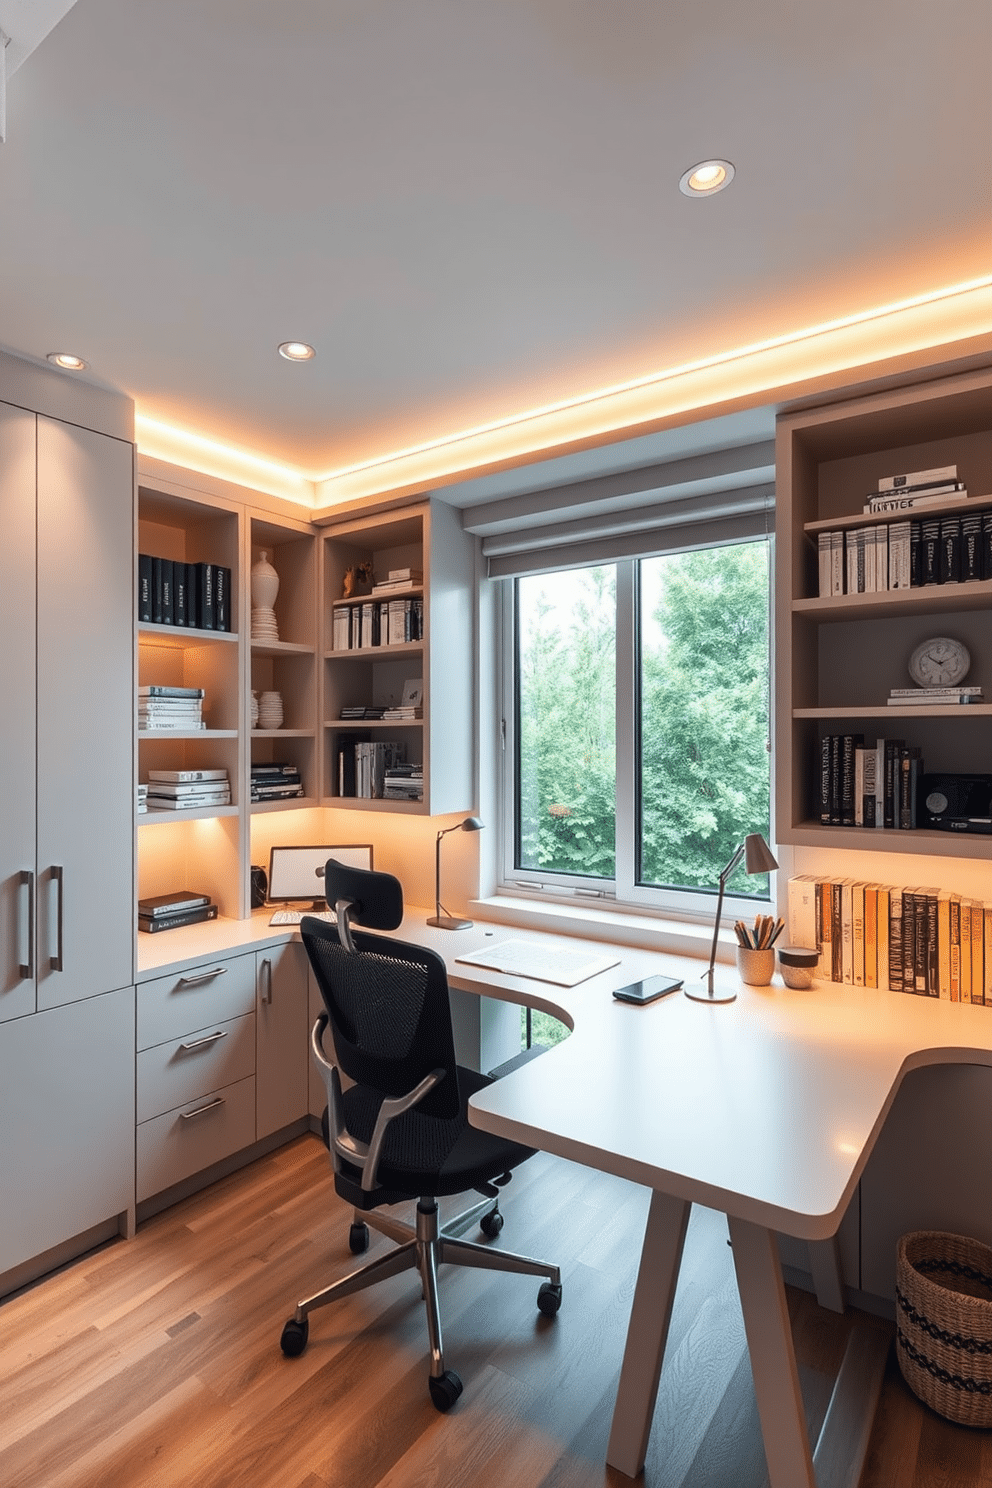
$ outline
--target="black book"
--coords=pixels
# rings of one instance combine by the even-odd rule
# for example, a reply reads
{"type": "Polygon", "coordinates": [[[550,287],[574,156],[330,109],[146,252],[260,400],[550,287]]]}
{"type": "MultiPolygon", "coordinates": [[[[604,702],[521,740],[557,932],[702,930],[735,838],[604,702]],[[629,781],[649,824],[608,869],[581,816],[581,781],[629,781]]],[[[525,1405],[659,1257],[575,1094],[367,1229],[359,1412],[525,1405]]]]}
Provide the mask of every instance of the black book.
{"type": "Polygon", "coordinates": [[[339,797],[355,797],[357,793],[356,754],[356,738],[343,737],[338,740],[338,788],[337,793],[339,797]]]}
{"type": "Polygon", "coordinates": [[[927,908],[926,953],[927,958],[926,985],[927,996],[939,997],[938,913],[938,898],[936,892],[928,891],[926,898],[927,908]]]}
{"type": "Polygon", "coordinates": [[[174,565],[173,560],[164,558],[160,560],[161,568],[162,616],[161,624],[174,624],[174,597],[173,593],[174,565]]]}
{"type": "Polygon", "coordinates": [[[138,617],[139,623],[152,622],[152,559],[150,555],[144,554],[138,554],[138,617]]]}
{"type": "Polygon", "coordinates": [[[152,607],[151,622],[157,624],[161,624],[163,611],[162,570],[162,559],[154,556],[151,559],[152,583],[151,587],[152,607]]]}
{"type": "Polygon", "coordinates": [[[918,908],[917,893],[913,890],[905,889],[902,895],[902,991],[915,994],[916,936],[916,923],[918,908]]]}
{"type": "Polygon", "coordinates": [[[981,579],[983,570],[982,555],[982,513],[969,513],[961,518],[961,581],[968,582],[981,579]]]}
{"type": "Polygon", "coordinates": [[[940,550],[939,583],[956,583],[962,580],[962,523],[960,517],[945,517],[940,519],[940,550]]]}
{"type": "Polygon", "coordinates": [[[197,591],[197,564],[185,563],[186,607],[186,627],[196,629],[199,625],[199,613],[197,591]]]}
{"type": "Polygon", "coordinates": [[[832,736],[825,735],[821,738],[820,759],[819,790],[819,820],[822,825],[829,825],[831,821],[831,766],[832,736]]]}
{"type": "Polygon", "coordinates": [[[831,917],[831,980],[836,983],[843,982],[843,954],[841,921],[842,923],[842,884],[833,880],[830,885],[831,897],[830,911],[831,917]]]}
{"type": "Polygon", "coordinates": [[[982,579],[992,579],[992,511],[983,513],[982,522],[982,579]]]}
{"type": "Polygon", "coordinates": [[[923,582],[922,575],[922,537],[921,532],[922,524],[920,520],[912,520],[910,524],[910,587],[921,587],[923,582]]]}
{"type": "Polygon", "coordinates": [[[864,734],[843,734],[842,740],[840,791],[840,824],[846,826],[854,826],[856,818],[855,807],[855,752],[858,746],[864,746],[864,734]]]}
{"type": "Polygon", "coordinates": [[[138,899],[138,914],[148,918],[155,918],[165,915],[180,913],[209,904],[209,896],[205,894],[198,894],[191,891],[179,891],[174,893],[138,899]]]}
{"type": "Polygon", "coordinates": [[[842,736],[833,734],[830,738],[831,751],[830,764],[830,825],[841,825],[841,770],[842,736]]]}
{"type": "Polygon", "coordinates": [[[145,933],[155,933],[217,918],[218,908],[213,904],[207,904],[199,907],[172,914],[152,917],[138,914],[138,928],[145,933]]]}
{"type": "Polygon", "coordinates": [[[187,565],[183,562],[176,561],[173,565],[173,623],[178,626],[187,626],[187,584],[186,577],[187,565]]]}
{"type": "Polygon", "coordinates": [[[899,754],[905,742],[900,739],[886,739],[884,761],[884,810],[883,825],[887,828],[894,828],[898,826],[898,766],[899,754]]]}
{"type": "Polygon", "coordinates": [[[920,555],[921,577],[921,586],[935,585],[941,583],[941,518],[929,518],[921,521],[921,550],[920,555]]]}
{"type": "Polygon", "coordinates": [[[904,830],[913,830],[917,825],[917,805],[918,783],[920,771],[920,750],[916,748],[902,748],[899,757],[899,807],[898,826],[904,830]]]}
{"type": "Polygon", "coordinates": [[[208,563],[198,563],[196,567],[197,573],[197,607],[199,629],[216,630],[215,593],[215,565],[208,563]]]}
{"type": "Polygon", "coordinates": [[[230,631],[231,625],[230,591],[231,575],[231,569],[216,564],[214,568],[215,578],[215,629],[222,631],[230,631]]]}

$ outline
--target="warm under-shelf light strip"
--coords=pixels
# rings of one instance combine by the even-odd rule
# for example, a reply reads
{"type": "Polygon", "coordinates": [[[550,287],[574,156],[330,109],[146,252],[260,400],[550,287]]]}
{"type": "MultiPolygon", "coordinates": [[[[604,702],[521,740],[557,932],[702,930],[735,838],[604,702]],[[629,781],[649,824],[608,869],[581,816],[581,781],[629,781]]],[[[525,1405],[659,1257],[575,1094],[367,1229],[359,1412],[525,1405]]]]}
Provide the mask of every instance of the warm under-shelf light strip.
{"type": "Polygon", "coordinates": [[[137,414],[138,448],[149,454],[315,506],[403,489],[427,488],[495,465],[554,451],[558,447],[594,438],[616,438],[657,421],[830,374],[992,332],[992,274],[853,313],[548,404],[315,476],[137,414]]]}

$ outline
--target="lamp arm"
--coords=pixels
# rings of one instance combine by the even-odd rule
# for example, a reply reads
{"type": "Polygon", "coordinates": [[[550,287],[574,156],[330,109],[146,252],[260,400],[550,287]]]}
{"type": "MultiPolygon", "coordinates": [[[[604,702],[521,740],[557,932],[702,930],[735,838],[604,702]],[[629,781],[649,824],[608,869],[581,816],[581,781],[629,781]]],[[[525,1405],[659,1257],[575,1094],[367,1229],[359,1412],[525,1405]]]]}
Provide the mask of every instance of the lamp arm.
{"type": "Polygon", "coordinates": [[[719,888],[710,958],[707,975],[711,989],[712,987],[722,908],[726,882],[739,864],[745,852],[745,844],[741,843],[738,847],[724,869],[719,876],[719,888]]]}
{"type": "Polygon", "coordinates": [[[443,830],[439,830],[436,837],[435,856],[435,918],[440,918],[441,914],[440,893],[440,863],[441,839],[445,834],[443,830]]]}

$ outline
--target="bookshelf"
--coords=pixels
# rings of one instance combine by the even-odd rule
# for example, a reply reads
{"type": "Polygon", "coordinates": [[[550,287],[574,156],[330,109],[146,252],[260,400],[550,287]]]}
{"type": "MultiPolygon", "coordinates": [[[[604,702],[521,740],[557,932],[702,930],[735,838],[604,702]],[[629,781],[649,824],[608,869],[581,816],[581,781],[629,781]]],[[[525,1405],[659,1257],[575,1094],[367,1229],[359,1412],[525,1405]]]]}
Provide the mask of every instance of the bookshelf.
{"type": "MultiPolygon", "coordinates": [[[[881,476],[955,463],[969,493],[967,501],[947,500],[947,513],[992,507],[992,368],[781,415],[777,428],[776,730],[778,759],[776,836],[782,843],[983,858],[992,850],[992,837],[928,829],[907,830],[824,826],[817,820],[819,745],[822,734],[862,732],[867,742],[896,733],[921,750],[926,772],[986,773],[992,756],[992,705],[929,708],[886,705],[890,688],[911,685],[906,665],[913,649],[929,636],[950,635],[965,642],[973,659],[967,679],[992,695],[992,580],[820,597],[816,540],[818,531],[870,524],[861,507],[881,476]]],[[[941,515],[942,505],[912,515],[941,515]]]]}
{"type": "Polygon", "coordinates": [[[470,809],[475,795],[471,746],[474,710],[473,675],[474,618],[471,601],[474,561],[472,541],[462,530],[457,511],[436,500],[326,525],[323,535],[323,582],[321,604],[323,639],[323,805],[352,810],[434,814],[470,809]],[[370,563],[378,580],[385,579],[390,571],[407,568],[423,572],[423,584],[415,583],[392,597],[422,604],[422,636],[400,642],[389,636],[381,645],[334,646],[334,613],[373,602],[372,594],[343,596],[346,571],[370,563]],[[401,745],[406,762],[423,765],[423,800],[374,799],[341,794],[341,754],[352,742],[371,743],[388,740],[401,745]],[[386,707],[400,702],[405,684],[419,678],[423,683],[423,718],[413,720],[341,719],[341,709],[351,706],[386,707]]]}

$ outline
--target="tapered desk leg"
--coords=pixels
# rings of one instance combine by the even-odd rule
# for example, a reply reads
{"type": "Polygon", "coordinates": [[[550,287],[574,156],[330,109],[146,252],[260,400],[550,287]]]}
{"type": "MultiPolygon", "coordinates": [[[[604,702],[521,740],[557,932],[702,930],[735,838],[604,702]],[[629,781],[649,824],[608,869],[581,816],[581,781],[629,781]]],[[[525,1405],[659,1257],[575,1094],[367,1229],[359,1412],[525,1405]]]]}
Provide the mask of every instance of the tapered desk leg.
{"type": "Polygon", "coordinates": [[[654,1191],[651,1200],[607,1454],[607,1463],[632,1478],[643,1469],[691,1206],[688,1202],[654,1191]]]}
{"type": "Polygon", "coordinates": [[[776,1236],[766,1228],[729,1217],[729,1229],[771,1488],[817,1488],[805,1419],[784,1286],[778,1256],[776,1236]]]}

